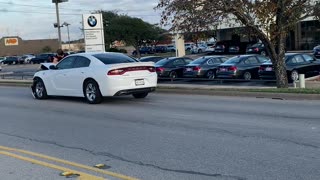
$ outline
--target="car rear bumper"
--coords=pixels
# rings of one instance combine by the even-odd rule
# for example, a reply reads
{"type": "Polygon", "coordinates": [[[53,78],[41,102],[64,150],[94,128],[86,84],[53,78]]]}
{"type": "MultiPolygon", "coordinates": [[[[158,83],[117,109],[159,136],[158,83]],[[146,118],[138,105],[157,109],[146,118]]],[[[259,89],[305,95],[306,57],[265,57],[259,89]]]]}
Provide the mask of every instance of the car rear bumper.
{"type": "Polygon", "coordinates": [[[156,87],[151,87],[149,88],[145,88],[133,89],[121,90],[117,92],[114,96],[130,95],[132,94],[141,93],[148,93],[152,92],[156,90],[156,87]]]}

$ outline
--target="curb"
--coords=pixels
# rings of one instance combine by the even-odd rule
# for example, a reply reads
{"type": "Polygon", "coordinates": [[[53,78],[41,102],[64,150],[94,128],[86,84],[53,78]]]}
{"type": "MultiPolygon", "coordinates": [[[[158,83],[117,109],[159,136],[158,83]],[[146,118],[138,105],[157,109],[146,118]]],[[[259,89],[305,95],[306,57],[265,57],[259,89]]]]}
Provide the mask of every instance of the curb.
{"type": "MultiPolygon", "coordinates": [[[[263,98],[269,99],[282,100],[320,100],[320,94],[310,94],[292,93],[288,93],[266,92],[257,92],[243,91],[248,89],[221,88],[207,87],[209,88],[193,87],[186,87],[168,86],[159,84],[156,89],[156,93],[180,94],[191,95],[206,95],[217,96],[240,97],[263,98]]],[[[0,86],[4,86],[25,87],[30,87],[32,84],[32,80],[6,80],[0,79],[0,86]]]]}

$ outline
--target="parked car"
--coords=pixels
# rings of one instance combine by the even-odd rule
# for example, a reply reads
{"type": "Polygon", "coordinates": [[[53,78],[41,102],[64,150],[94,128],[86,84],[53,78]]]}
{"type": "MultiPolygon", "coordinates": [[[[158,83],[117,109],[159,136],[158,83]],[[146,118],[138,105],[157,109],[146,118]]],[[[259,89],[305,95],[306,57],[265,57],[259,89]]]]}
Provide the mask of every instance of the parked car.
{"type": "Polygon", "coordinates": [[[217,68],[220,64],[225,62],[228,58],[223,56],[203,56],[193,61],[187,65],[185,67],[183,73],[183,77],[188,77],[192,78],[201,77],[211,79],[215,79],[216,75],[217,68]]]}
{"type": "Polygon", "coordinates": [[[252,44],[254,45],[250,46],[246,49],[246,53],[249,54],[260,54],[264,56],[266,56],[267,55],[265,47],[263,43],[255,43],[257,44],[252,44]]]}
{"type": "Polygon", "coordinates": [[[236,54],[240,53],[240,45],[230,45],[228,51],[228,52],[232,54],[236,54]]]}
{"type": "Polygon", "coordinates": [[[165,46],[155,46],[154,52],[155,51],[157,53],[166,53],[167,51],[167,47],[165,46]]]}
{"type": "Polygon", "coordinates": [[[206,53],[211,54],[215,52],[215,44],[217,43],[213,42],[215,43],[207,43],[207,48],[205,50],[206,53]]]}
{"type": "Polygon", "coordinates": [[[40,54],[36,56],[37,57],[31,59],[30,62],[32,64],[38,64],[48,62],[52,62],[55,55],[54,53],[42,53],[44,54],[40,54]]]}
{"type": "Polygon", "coordinates": [[[319,59],[320,57],[320,45],[316,46],[313,48],[313,54],[315,57],[319,59]]]}
{"type": "Polygon", "coordinates": [[[27,55],[23,55],[22,58],[25,64],[26,62],[26,64],[31,62],[29,61],[33,58],[35,58],[35,56],[30,54],[25,54],[27,55]]]}
{"type": "Polygon", "coordinates": [[[2,62],[2,64],[10,64],[8,65],[13,64],[18,64],[19,62],[19,60],[17,56],[9,56],[5,57],[5,58],[2,62]]]}
{"type": "Polygon", "coordinates": [[[170,52],[175,52],[176,50],[175,46],[171,45],[168,45],[167,47],[167,51],[170,52]]]}
{"type": "Polygon", "coordinates": [[[184,45],[185,47],[185,51],[191,51],[193,46],[194,46],[194,43],[186,43],[184,45]]]}
{"type": "MultiPolygon", "coordinates": [[[[154,54],[154,52],[152,48],[153,47],[141,47],[139,50],[140,54],[154,54]]],[[[132,52],[132,55],[135,55],[133,56],[137,55],[137,51],[136,50],[132,52]]]]}
{"type": "Polygon", "coordinates": [[[166,58],[159,61],[155,64],[157,75],[158,73],[158,77],[166,77],[175,78],[182,77],[183,75],[183,70],[185,66],[186,65],[193,61],[192,59],[185,57],[178,57],[180,58],[174,57],[169,57],[171,58],[166,58]]]}
{"type": "Polygon", "coordinates": [[[259,78],[258,71],[260,66],[264,63],[268,61],[269,59],[264,56],[258,55],[238,55],[240,56],[236,56],[229,59],[225,62],[218,66],[217,75],[218,78],[239,78],[247,80],[250,80],[255,78],[259,78]]]}
{"type": "MultiPolygon", "coordinates": [[[[320,69],[320,61],[315,59],[315,58],[307,54],[295,53],[288,53],[286,54],[285,55],[285,61],[288,78],[289,82],[293,81],[298,80],[299,74],[305,74],[306,77],[314,76],[315,75],[319,75],[320,69]]],[[[273,65],[272,65],[271,61],[270,61],[261,65],[259,71],[259,77],[262,79],[276,79],[276,78],[273,65]]]]}
{"type": "Polygon", "coordinates": [[[201,53],[205,52],[206,48],[208,47],[202,44],[198,44],[200,45],[196,45],[192,46],[191,53],[201,53]]]}
{"type": "Polygon", "coordinates": [[[4,57],[0,57],[0,64],[2,64],[2,61],[6,58],[4,57]]]}
{"type": "Polygon", "coordinates": [[[231,41],[227,40],[225,41],[218,41],[215,46],[215,50],[214,52],[218,54],[218,53],[223,54],[227,54],[228,52],[228,51],[231,41]]]}
{"type": "Polygon", "coordinates": [[[155,63],[162,59],[163,59],[163,57],[157,56],[145,56],[147,57],[143,57],[138,60],[141,62],[154,62],[155,63]]]}

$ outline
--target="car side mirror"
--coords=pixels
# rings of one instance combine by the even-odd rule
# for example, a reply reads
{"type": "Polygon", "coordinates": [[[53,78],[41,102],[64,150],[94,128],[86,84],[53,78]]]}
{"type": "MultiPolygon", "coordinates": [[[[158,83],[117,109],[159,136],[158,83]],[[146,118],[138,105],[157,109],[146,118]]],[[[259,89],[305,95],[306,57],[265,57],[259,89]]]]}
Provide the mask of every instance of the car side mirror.
{"type": "Polygon", "coordinates": [[[50,65],[49,68],[50,70],[54,70],[59,69],[54,65],[50,65]]]}

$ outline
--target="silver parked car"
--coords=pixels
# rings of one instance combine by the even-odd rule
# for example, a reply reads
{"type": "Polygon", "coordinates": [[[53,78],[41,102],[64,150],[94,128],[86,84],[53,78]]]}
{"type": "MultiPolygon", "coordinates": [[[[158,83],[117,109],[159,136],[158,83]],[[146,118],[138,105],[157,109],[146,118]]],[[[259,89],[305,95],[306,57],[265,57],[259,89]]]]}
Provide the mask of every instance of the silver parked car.
{"type": "Polygon", "coordinates": [[[211,79],[215,79],[216,75],[217,68],[220,64],[225,62],[229,58],[222,56],[205,56],[197,59],[186,65],[184,69],[183,74],[184,77],[195,78],[199,77],[211,79]]]}

